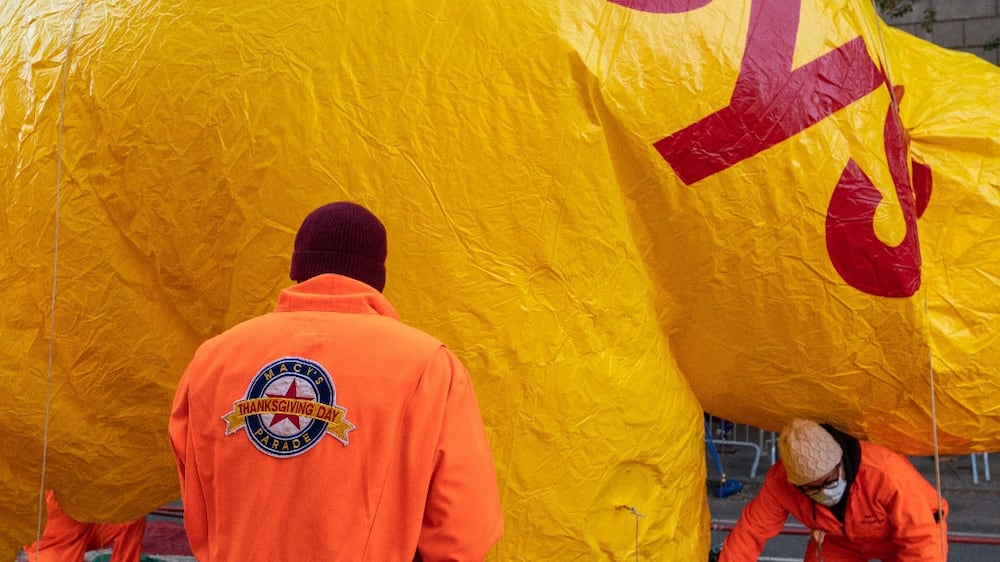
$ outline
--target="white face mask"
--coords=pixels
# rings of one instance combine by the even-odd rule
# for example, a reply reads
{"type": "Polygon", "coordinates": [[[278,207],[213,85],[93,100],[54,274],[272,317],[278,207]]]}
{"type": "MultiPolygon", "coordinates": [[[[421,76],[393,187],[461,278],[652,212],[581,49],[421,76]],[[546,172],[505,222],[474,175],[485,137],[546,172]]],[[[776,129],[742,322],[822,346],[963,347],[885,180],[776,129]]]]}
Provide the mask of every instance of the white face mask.
{"type": "Polygon", "coordinates": [[[846,480],[840,477],[833,486],[824,488],[807,494],[812,500],[825,506],[830,507],[836,505],[842,498],[846,490],[846,480]]]}

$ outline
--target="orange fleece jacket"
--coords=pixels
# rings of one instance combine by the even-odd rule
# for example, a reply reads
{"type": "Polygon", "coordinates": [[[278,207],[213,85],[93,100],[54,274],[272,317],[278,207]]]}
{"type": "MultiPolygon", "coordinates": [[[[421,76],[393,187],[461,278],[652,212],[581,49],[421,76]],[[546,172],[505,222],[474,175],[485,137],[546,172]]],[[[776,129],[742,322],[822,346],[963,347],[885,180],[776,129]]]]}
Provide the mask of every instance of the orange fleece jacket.
{"type": "MultiPolygon", "coordinates": [[[[831,562],[876,559],[895,562],[922,562],[943,561],[942,536],[946,536],[945,516],[940,517],[941,523],[936,522],[934,515],[939,509],[937,492],[906,458],[882,446],[862,441],[860,463],[856,477],[851,487],[843,525],[826,507],[813,501],[788,482],[784,464],[779,460],[767,473],[761,489],[757,495],[744,509],[738,522],[724,543],[718,562],[748,562],[757,560],[766,542],[781,531],[789,514],[808,528],[826,533],[823,543],[823,562],[831,562]]],[[[815,541],[810,540],[806,560],[816,560],[815,541]]],[[[943,513],[947,514],[947,504],[942,497],[941,502],[943,513]]]]}
{"type": "Polygon", "coordinates": [[[145,517],[123,523],[94,523],[77,521],[63,511],[51,489],[46,494],[46,523],[41,537],[38,541],[24,547],[29,562],[62,562],[83,560],[88,551],[107,548],[111,548],[110,562],[140,562],[142,547],[147,521],[145,517]]]}

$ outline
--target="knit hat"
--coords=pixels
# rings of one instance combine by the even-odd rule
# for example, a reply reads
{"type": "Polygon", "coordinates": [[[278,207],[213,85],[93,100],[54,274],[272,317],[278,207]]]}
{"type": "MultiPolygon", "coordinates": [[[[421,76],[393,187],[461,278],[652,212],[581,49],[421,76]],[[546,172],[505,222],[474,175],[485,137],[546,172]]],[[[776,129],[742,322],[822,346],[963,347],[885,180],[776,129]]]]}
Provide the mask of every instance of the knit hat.
{"type": "Polygon", "coordinates": [[[780,434],[777,446],[786,469],[788,481],[794,485],[803,485],[827,476],[842,460],[843,450],[829,432],[816,423],[796,418],[780,434]]]}
{"type": "Polygon", "coordinates": [[[305,218],[296,235],[291,262],[290,278],[298,283],[324,273],[335,273],[361,281],[382,292],[385,284],[385,261],[387,254],[386,231],[383,225],[375,215],[360,205],[349,202],[335,202],[317,208],[305,218]]]}

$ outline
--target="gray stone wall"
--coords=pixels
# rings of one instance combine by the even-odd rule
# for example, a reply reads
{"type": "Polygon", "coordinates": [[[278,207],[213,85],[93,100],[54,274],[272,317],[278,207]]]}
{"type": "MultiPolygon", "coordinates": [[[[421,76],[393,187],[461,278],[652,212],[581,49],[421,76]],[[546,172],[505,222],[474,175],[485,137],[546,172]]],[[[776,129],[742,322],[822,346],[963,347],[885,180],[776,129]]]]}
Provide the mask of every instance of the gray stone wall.
{"type": "Polygon", "coordinates": [[[883,15],[883,19],[891,26],[905,31],[942,47],[971,53],[1000,66],[1000,48],[996,47],[1000,39],[1000,0],[913,0],[913,11],[902,16],[891,18],[883,15]],[[926,31],[923,23],[927,9],[935,12],[931,32],[926,31]]]}

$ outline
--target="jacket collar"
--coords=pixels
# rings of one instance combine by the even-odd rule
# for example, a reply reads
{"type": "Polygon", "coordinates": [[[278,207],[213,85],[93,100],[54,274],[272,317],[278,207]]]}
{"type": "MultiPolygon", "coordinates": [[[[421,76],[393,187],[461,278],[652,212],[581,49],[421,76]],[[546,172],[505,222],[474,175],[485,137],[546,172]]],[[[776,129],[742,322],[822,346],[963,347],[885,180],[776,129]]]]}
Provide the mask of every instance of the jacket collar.
{"type": "Polygon", "coordinates": [[[368,314],[377,314],[398,320],[399,316],[387,299],[376,289],[364,283],[348,277],[336,274],[323,274],[280,291],[275,312],[304,311],[338,312],[368,314]]]}

